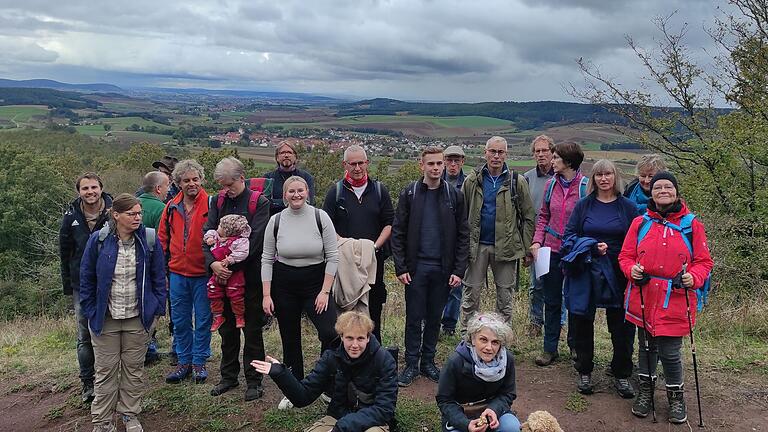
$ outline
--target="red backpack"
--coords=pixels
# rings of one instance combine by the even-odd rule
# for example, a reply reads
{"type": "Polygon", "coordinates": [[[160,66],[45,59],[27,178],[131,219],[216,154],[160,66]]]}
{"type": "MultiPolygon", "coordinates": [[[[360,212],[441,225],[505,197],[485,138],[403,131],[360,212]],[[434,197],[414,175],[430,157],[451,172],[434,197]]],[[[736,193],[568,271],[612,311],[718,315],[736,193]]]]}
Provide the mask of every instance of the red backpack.
{"type": "MultiPolygon", "coordinates": [[[[273,179],[269,178],[250,178],[245,180],[245,186],[253,192],[250,196],[248,204],[248,215],[251,216],[255,213],[259,197],[263,194],[267,195],[269,197],[272,193],[273,179]]],[[[219,211],[223,208],[224,200],[226,196],[225,190],[220,190],[217,196],[216,206],[219,211]]],[[[209,201],[209,205],[213,204],[209,201]]]]}

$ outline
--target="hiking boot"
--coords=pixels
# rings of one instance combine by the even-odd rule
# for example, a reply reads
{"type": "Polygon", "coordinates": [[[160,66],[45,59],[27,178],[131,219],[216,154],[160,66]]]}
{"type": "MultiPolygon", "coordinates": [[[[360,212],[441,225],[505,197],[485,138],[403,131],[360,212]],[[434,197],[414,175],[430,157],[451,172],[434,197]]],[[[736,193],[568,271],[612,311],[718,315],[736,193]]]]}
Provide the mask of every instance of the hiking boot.
{"type": "Polygon", "coordinates": [[[528,336],[531,338],[536,338],[541,337],[542,333],[542,328],[541,324],[529,323],[527,331],[528,336]]]}
{"type": "Polygon", "coordinates": [[[287,397],[283,397],[279,403],[278,406],[278,410],[286,410],[294,408],[293,404],[287,397]]]}
{"type": "Polygon", "coordinates": [[[434,361],[421,361],[420,373],[429,379],[434,382],[438,382],[440,375],[440,369],[435,365],[434,361]]]}
{"type": "Polygon", "coordinates": [[[238,387],[239,383],[237,382],[231,382],[233,383],[221,381],[212,388],[210,392],[210,396],[218,396],[225,393],[230,390],[234,388],[238,387]]]}
{"type": "Polygon", "coordinates": [[[591,374],[580,374],[577,382],[577,386],[578,392],[582,394],[589,395],[593,394],[593,385],[591,379],[591,374]]]}
{"type": "Polygon", "coordinates": [[[205,365],[192,365],[192,373],[193,379],[196,384],[204,383],[208,377],[208,373],[207,369],[205,365]]]}
{"type": "Polygon", "coordinates": [[[95,397],[94,390],[94,385],[93,381],[84,381],[82,384],[82,390],[81,394],[82,402],[89,405],[92,403],[95,397]]]}
{"type": "Polygon", "coordinates": [[[244,396],[244,401],[252,401],[261,398],[263,395],[263,390],[262,385],[259,384],[255,385],[249,385],[246,390],[244,396]]]}
{"type": "Polygon", "coordinates": [[[544,366],[548,366],[552,364],[559,358],[559,354],[556,352],[551,352],[543,351],[541,355],[535,359],[535,364],[542,367],[544,366]]]}
{"type": "Polygon", "coordinates": [[[166,376],[166,383],[176,384],[181,383],[184,379],[189,378],[192,373],[192,369],[191,365],[187,364],[179,364],[175,370],[166,376]]]}
{"type": "Polygon", "coordinates": [[[117,432],[117,430],[114,424],[110,421],[109,423],[105,423],[94,425],[92,432],[117,432]]]}
{"type": "Polygon", "coordinates": [[[620,397],[627,399],[634,398],[635,396],[635,392],[628,378],[618,378],[614,380],[614,386],[616,390],[620,397]]]}
{"type": "Polygon", "coordinates": [[[136,416],[123,415],[122,418],[126,431],[127,432],[143,432],[144,430],[141,424],[138,420],[136,416]]]}
{"type": "Polygon", "coordinates": [[[178,364],[178,356],[176,352],[172,351],[168,353],[169,365],[172,366],[177,366],[178,364]]]}
{"type": "Polygon", "coordinates": [[[321,392],[320,398],[325,404],[329,404],[331,401],[331,396],[324,392],[322,394],[321,392]]]}
{"type": "Polygon", "coordinates": [[[635,416],[644,418],[648,416],[652,409],[653,392],[655,387],[656,377],[650,378],[650,376],[638,374],[639,389],[631,410],[631,411],[635,416]]]}
{"type": "Polygon", "coordinates": [[[217,331],[225,321],[225,318],[221,315],[215,315],[213,318],[210,331],[213,332],[217,331]]]}
{"type": "Polygon", "coordinates": [[[683,384],[678,385],[667,385],[666,388],[667,397],[669,405],[669,412],[668,421],[675,424],[684,423],[687,421],[687,413],[684,395],[683,384]]]}
{"type": "Polygon", "coordinates": [[[403,387],[407,387],[418,377],[419,373],[418,369],[416,365],[406,365],[406,368],[399,374],[398,379],[398,386],[403,387]]]}

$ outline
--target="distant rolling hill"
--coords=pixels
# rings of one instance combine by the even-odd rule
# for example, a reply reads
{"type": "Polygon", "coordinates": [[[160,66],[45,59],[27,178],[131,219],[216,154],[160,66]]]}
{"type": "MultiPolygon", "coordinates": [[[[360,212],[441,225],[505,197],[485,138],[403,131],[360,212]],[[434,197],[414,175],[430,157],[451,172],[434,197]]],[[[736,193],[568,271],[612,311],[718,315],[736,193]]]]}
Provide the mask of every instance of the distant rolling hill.
{"type": "Polygon", "coordinates": [[[97,101],[89,100],[84,98],[82,93],[70,91],[62,91],[45,88],[0,88],[0,105],[46,105],[53,108],[82,109],[83,108],[96,108],[100,105],[97,101]]]}
{"type": "Polygon", "coordinates": [[[0,88],[39,88],[74,91],[95,92],[124,92],[123,88],[110,84],[99,83],[89,84],[74,84],[64,83],[52,80],[44,79],[18,80],[0,79],[0,88]]]}

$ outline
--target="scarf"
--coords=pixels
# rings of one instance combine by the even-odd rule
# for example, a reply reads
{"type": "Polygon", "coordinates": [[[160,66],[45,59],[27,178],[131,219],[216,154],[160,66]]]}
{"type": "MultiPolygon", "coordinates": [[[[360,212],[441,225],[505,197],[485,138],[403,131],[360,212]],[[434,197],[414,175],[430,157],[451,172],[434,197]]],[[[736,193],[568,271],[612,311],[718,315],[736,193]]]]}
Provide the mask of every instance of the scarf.
{"type": "Polygon", "coordinates": [[[558,181],[563,188],[565,190],[569,190],[568,189],[574,180],[579,176],[581,170],[577,170],[575,175],[574,176],[571,180],[566,180],[563,176],[558,174],[557,177],[558,181]]]}
{"type": "Polygon", "coordinates": [[[670,205],[664,210],[659,209],[656,204],[655,201],[651,200],[648,201],[648,209],[652,211],[657,212],[662,218],[666,218],[669,214],[681,212],[682,208],[682,202],[678,197],[678,200],[670,205]]]}
{"type": "Polygon", "coordinates": [[[500,380],[505,376],[507,360],[506,350],[504,347],[500,347],[499,351],[495,357],[488,363],[479,358],[474,347],[469,344],[468,348],[474,363],[474,374],[480,379],[486,382],[496,382],[500,380]]]}
{"type": "Polygon", "coordinates": [[[356,180],[352,179],[348,171],[345,171],[345,177],[344,179],[353,187],[361,187],[365,185],[368,180],[368,174],[366,173],[361,180],[356,180]]]}

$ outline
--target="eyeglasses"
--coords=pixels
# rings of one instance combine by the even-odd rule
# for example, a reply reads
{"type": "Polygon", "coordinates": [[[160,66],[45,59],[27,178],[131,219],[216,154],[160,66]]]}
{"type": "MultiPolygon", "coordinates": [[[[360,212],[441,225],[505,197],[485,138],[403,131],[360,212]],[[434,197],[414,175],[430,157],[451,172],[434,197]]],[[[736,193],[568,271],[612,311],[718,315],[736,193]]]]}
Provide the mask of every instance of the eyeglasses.
{"type": "Polygon", "coordinates": [[[506,154],[508,152],[505,150],[500,150],[490,149],[486,149],[486,153],[488,153],[493,156],[502,156],[506,154]]]}
{"type": "Polygon", "coordinates": [[[354,167],[359,167],[364,165],[369,161],[360,161],[358,162],[344,162],[348,165],[354,167]]]}
{"type": "Polygon", "coordinates": [[[288,150],[284,151],[281,151],[277,154],[280,155],[294,155],[296,154],[292,151],[288,150]]]}
{"type": "Polygon", "coordinates": [[[138,212],[126,212],[122,213],[124,214],[131,218],[141,218],[143,213],[140,211],[138,212]]]}
{"type": "Polygon", "coordinates": [[[451,159],[446,159],[445,162],[447,164],[458,164],[462,162],[462,160],[461,159],[449,158],[451,159]]]}

